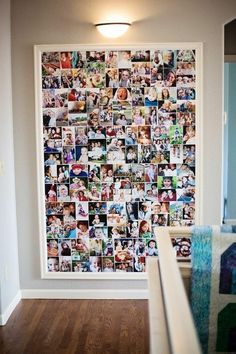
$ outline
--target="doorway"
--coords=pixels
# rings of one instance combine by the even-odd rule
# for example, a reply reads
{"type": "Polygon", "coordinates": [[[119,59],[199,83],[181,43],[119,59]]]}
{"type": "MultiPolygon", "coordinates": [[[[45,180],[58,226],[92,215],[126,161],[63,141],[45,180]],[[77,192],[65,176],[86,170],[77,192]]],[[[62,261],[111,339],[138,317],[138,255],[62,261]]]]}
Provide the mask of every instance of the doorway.
{"type": "Polygon", "coordinates": [[[232,224],[236,225],[236,140],[235,136],[236,128],[236,44],[234,39],[236,32],[236,19],[225,25],[225,47],[224,52],[225,56],[224,65],[224,128],[223,140],[224,138],[223,147],[224,151],[223,171],[222,178],[223,176],[223,223],[232,224]]]}

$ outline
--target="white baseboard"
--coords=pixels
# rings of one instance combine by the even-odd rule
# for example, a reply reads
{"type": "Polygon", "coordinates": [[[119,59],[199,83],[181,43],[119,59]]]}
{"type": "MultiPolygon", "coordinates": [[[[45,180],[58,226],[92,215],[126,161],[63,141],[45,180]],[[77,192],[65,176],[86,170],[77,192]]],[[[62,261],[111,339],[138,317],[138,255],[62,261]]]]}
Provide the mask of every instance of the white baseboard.
{"type": "Polygon", "coordinates": [[[126,289],[122,290],[112,289],[21,289],[22,299],[148,299],[148,289],[126,289]]]}
{"type": "Polygon", "coordinates": [[[0,314],[0,326],[4,326],[7,322],[12,313],[17,305],[20,301],[22,297],[21,295],[21,291],[18,291],[18,292],[7,308],[4,312],[5,313],[0,314]]]}

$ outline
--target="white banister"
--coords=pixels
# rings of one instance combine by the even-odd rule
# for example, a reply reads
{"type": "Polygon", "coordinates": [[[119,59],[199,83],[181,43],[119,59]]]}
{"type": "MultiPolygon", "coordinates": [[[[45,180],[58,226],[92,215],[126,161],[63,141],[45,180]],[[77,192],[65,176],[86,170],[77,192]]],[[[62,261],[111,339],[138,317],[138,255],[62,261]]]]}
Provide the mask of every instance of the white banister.
{"type": "MultiPolygon", "coordinates": [[[[173,251],[173,247],[171,241],[171,237],[191,237],[191,228],[187,227],[159,227],[154,230],[158,247],[158,257],[149,257],[147,260],[148,284],[149,294],[149,310],[150,332],[150,354],[200,354],[201,350],[194,325],[189,305],[181,277],[179,268],[173,251]]],[[[189,278],[190,264],[181,264],[181,271],[185,273],[189,278]]]]}
{"type": "MultiPolygon", "coordinates": [[[[157,242],[161,285],[167,323],[168,333],[170,340],[171,354],[200,354],[201,351],[189,305],[180,273],[174,254],[169,232],[169,228],[159,227],[154,230],[157,242]]],[[[182,228],[180,233],[185,236],[190,233],[189,228],[182,228]]],[[[170,230],[172,234],[176,231],[170,230]]]]}
{"type": "Polygon", "coordinates": [[[159,265],[157,257],[148,257],[147,260],[148,284],[149,294],[149,312],[150,334],[150,354],[171,354],[166,323],[165,310],[163,301],[161,285],[160,280],[159,265]]]}

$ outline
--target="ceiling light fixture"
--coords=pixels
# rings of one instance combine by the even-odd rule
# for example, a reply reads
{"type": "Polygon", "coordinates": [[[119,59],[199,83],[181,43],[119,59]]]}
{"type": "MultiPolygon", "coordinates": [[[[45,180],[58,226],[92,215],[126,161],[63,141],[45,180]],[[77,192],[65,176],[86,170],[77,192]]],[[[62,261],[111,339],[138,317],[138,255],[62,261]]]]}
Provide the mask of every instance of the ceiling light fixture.
{"type": "Polygon", "coordinates": [[[99,23],[95,25],[100,33],[104,36],[107,37],[112,38],[116,38],[122,36],[128,29],[131,24],[130,23],[122,22],[108,22],[106,23],[99,23]]]}

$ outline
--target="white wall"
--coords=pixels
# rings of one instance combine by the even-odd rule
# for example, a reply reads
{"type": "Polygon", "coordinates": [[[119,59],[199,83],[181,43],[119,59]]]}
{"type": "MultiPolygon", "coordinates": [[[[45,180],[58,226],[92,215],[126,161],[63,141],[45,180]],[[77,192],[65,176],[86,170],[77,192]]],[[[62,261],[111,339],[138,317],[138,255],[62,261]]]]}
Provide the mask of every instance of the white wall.
{"type": "Polygon", "coordinates": [[[19,291],[18,251],[17,244],[16,211],[15,202],[15,183],[14,160],[14,151],[12,106],[11,79],[11,48],[10,25],[10,0],[1,0],[0,23],[0,59],[1,77],[0,94],[1,102],[0,133],[0,164],[2,163],[2,169],[0,165],[0,230],[0,237],[1,241],[0,252],[0,323],[4,322],[5,314],[9,306],[19,291]]]}
{"type": "Polygon", "coordinates": [[[36,189],[36,165],[34,109],[33,44],[57,44],[76,43],[80,44],[107,43],[195,42],[204,42],[204,68],[203,85],[204,89],[203,114],[204,127],[203,140],[203,179],[204,183],[202,187],[204,224],[221,224],[221,174],[222,120],[223,32],[223,24],[236,17],[236,0],[228,0],[224,3],[220,0],[171,0],[167,1],[157,0],[122,0],[118,1],[94,0],[78,1],[70,0],[57,0],[53,1],[43,0],[34,1],[30,0],[12,0],[12,31],[14,128],[15,142],[17,200],[20,262],[20,272],[21,288],[62,288],[69,287],[76,288],[95,287],[99,288],[110,287],[143,287],[145,282],[120,282],[92,281],[88,283],[83,281],[56,281],[40,280],[38,229],[36,189]],[[132,21],[133,25],[126,36],[120,40],[112,41],[101,37],[92,24],[101,21],[111,20],[113,16],[107,17],[110,11],[117,16],[124,15],[123,19],[132,21]]]}

